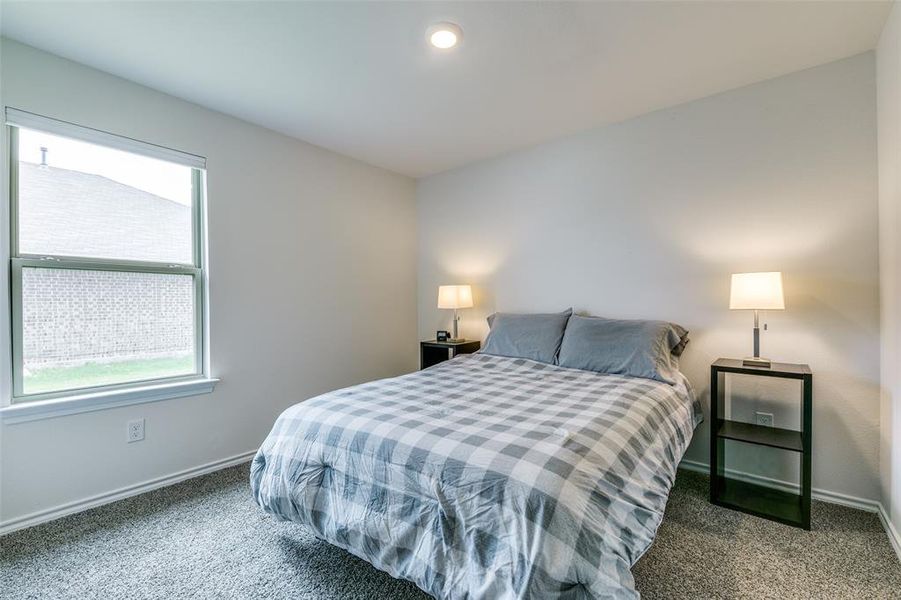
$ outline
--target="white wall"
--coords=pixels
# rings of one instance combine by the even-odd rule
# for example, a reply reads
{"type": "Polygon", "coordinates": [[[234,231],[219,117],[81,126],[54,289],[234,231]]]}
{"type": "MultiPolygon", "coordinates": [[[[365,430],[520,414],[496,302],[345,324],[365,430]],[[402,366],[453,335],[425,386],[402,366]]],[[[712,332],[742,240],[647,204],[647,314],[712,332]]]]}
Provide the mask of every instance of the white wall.
{"type": "MultiPolygon", "coordinates": [[[[763,333],[763,354],[779,361],[810,363],[815,375],[813,485],[870,500],[879,499],[879,332],[874,55],[866,54],[714,96],[420,180],[416,189],[419,208],[419,325],[421,337],[449,327],[448,313],[434,308],[439,283],[475,283],[477,308],[464,312],[463,334],[480,339],[486,332],[483,316],[493,311],[554,311],[569,307],[604,316],[670,319],[690,328],[692,339],[682,366],[707,404],[709,363],[719,356],[741,357],[751,352],[752,314],[728,311],[729,275],[734,271],[783,270],[785,277],[787,311],[769,314],[770,331],[763,333]]],[[[735,383],[749,410],[774,410],[777,425],[792,426],[798,423],[797,390],[779,390],[786,402],[766,401],[767,387],[735,383]]],[[[742,460],[727,459],[732,467],[789,477],[794,474],[781,455],[755,453],[744,446],[742,460]]],[[[707,463],[708,438],[706,422],[698,431],[686,458],[707,463]]]]}
{"type": "MultiPolygon", "coordinates": [[[[14,107],[205,156],[208,167],[212,369],[223,380],[212,394],[7,426],[1,429],[0,519],[7,522],[32,513],[254,450],[283,408],[320,392],[417,368],[415,300],[416,250],[415,185],[413,181],[5,39],[0,48],[0,103],[14,107]],[[125,422],[138,416],[146,418],[146,441],[125,444],[125,422]]],[[[9,397],[8,282],[0,277],[0,347],[2,351],[2,397],[9,397]]],[[[8,214],[3,209],[0,247],[7,248],[8,214]]]]}
{"type": "Polygon", "coordinates": [[[901,244],[898,239],[901,235],[901,5],[895,3],[880,39],[877,51],[878,155],[879,183],[880,256],[882,327],[882,385],[881,466],[883,503],[896,529],[901,532],[901,244]]]}

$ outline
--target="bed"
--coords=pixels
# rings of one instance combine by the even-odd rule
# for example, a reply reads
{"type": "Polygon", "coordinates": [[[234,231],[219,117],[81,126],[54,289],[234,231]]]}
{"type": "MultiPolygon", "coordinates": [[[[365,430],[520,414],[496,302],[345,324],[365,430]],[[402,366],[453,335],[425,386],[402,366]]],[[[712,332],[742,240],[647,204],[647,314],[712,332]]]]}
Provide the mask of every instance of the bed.
{"type": "Polygon", "coordinates": [[[525,359],[472,353],[425,370],[331,392],[290,407],[279,418],[252,463],[250,479],[255,502],[276,518],[302,523],[323,540],[345,549],[395,577],[407,579],[437,598],[638,598],[630,568],[653,543],[679,463],[700,418],[700,410],[686,379],[680,373],[675,384],[568,368],[525,359]]]}

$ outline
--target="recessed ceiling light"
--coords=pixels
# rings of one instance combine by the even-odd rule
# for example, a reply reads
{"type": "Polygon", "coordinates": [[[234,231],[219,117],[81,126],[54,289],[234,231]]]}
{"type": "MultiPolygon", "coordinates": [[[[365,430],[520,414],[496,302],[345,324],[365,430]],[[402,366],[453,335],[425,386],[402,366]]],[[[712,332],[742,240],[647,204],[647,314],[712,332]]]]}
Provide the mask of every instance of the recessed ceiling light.
{"type": "Polygon", "coordinates": [[[427,33],[427,37],[431,45],[439,49],[449,49],[454,47],[462,40],[463,34],[462,30],[458,25],[448,22],[441,22],[429,28],[427,33]]]}

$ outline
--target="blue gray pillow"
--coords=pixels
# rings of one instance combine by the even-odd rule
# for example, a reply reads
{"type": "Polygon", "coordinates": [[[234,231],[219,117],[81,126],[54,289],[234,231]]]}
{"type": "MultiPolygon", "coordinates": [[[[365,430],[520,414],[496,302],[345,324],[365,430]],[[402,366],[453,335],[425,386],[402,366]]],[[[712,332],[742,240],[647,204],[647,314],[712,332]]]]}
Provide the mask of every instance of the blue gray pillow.
{"type": "Polygon", "coordinates": [[[488,317],[490,331],[482,352],[493,355],[517,358],[523,358],[553,364],[557,356],[572,309],[560,313],[544,314],[526,314],[496,313],[488,317]]]}
{"type": "Polygon", "coordinates": [[[597,317],[572,316],[569,320],[559,351],[558,362],[559,366],[599,372],[647,378],[671,384],[677,383],[678,357],[687,342],[687,330],[675,324],[663,321],[609,319],[597,317]]]}

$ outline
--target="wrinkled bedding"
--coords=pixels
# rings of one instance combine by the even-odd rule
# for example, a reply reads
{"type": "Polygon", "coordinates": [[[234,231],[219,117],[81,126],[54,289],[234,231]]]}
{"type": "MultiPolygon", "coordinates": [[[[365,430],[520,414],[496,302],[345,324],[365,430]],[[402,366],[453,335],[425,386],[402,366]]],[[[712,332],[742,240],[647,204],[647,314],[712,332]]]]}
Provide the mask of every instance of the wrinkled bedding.
{"type": "Polygon", "coordinates": [[[678,464],[700,419],[700,409],[683,375],[675,386],[651,380],[568,369],[528,360],[477,354],[462,356],[422,371],[331,392],[292,406],[280,416],[252,462],[250,480],[254,498],[263,509],[278,518],[305,524],[319,537],[362,558],[395,577],[407,579],[438,598],[638,598],[630,568],[650,546],[661,520],[678,464]]]}

